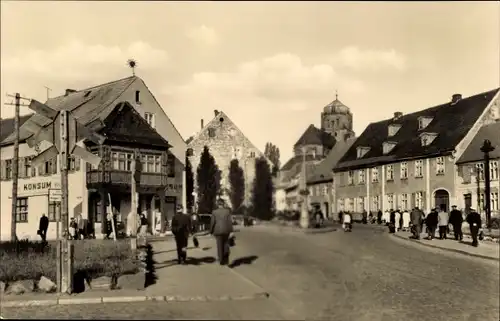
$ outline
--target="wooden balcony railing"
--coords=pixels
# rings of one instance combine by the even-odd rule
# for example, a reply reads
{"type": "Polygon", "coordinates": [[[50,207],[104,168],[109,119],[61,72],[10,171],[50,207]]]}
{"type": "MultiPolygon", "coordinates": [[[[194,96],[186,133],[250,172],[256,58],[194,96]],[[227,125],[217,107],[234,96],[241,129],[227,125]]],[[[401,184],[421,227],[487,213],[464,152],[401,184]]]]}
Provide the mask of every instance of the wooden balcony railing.
{"type": "MultiPolygon", "coordinates": [[[[87,172],[87,185],[105,184],[120,185],[131,185],[131,173],[127,171],[122,171],[114,170],[108,171],[92,170],[87,172]]],[[[159,173],[141,173],[139,185],[144,186],[159,187],[167,185],[167,175],[159,173]]]]}

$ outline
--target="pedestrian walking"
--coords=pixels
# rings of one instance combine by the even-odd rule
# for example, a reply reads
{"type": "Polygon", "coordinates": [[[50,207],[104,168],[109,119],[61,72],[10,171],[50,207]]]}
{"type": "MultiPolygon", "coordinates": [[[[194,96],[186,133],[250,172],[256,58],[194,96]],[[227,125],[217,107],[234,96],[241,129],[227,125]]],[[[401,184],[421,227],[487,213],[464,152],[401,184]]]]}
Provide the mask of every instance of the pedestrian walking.
{"type": "Polygon", "coordinates": [[[481,220],[481,216],[475,210],[471,208],[469,213],[466,218],[467,223],[469,224],[471,236],[473,241],[472,240],[472,245],[476,247],[478,246],[478,235],[482,224],[481,220]]]}
{"type": "Polygon", "coordinates": [[[43,242],[47,242],[46,241],[47,232],[49,224],[49,220],[45,213],[43,213],[41,219],[40,217],[38,233],[42,239],[43,242]]]}
{"type": "Polygon", "coordinates": [[[457,206],[453,204],[452,208],[452,212],[451,210],[450,215],[449,223],[452,225],[454,234],[455,240],[460,240],[460,242],[463,238],[462,228],[463,218],[461,210],[457,210],[457,206]]]}
{"type": "Polygon", "coordinates": [[[143,236],[146,236],[147,232],[148,225],[148,221],[146,216],[144,212],[140,214],[140,229],[139,234],[143,236]]]}
{"type": "Polygon", "coordinates": [[[316,206],[315,211],[315,228],[320,228],[323,224],[324,220],[324,216],[319,206],[316,206]]]}
{"type": "Polygon", "coordinates": [[[191,225],[191,221],[189,216],[183,213],[182,207],[177,207],[176,213],[174,215],[172,219],[171,226],[172,233],[174,236],[176,244],[177,256],[178,264],[185,264],[187,259],[187,251],[188,241],[189,235],[192,229],[191,225]]]}
{"type": "Polygon", "coordinates": [[[431,240],[435,237],[436,230],[438,225],[438,215],[437,208],[431,210],[431,212],[427,215],[426,219],[426,223],[428,234],[428,239],[431,240]]]}
{"type": "Polygon", "coordinates": [[[441,205],[440,212],[439,210],[438,217],[439,233],[439,237],[441,240],[447,238],[447,232],[449,221],[449,215],[445,210],[445,206],[441,205]]]}
{"type": "Polygon", "coordinates": [[[415,207],[412,211],[410,215],[411,222],[412,226],[412,233],[414,238],[418,240],[419,239],[420,239],[421,230],[423,217],[422,213],[418,207],[415,207]]]}
{"type": "Polygon", "coordinates": [[[382,219],[384,224],[388,225],[390,222],[390,217],[392,212],[393,212],[391,208],[391,211],[387,210],[384,212],[383,217],[382,219]]]}
{"type": "Polygon", "coordinates": [[[70,220],[69,227],[69,234],[70,239],[76,240],[78,236],[77,227],[77,222],[76,222],[74,217],[73,216],[70,220]]]}
{"type": "Polygon", "coordinates": [[[410,213],[408,212],[409,211],[405,209],[402,214],[402,228],[404,231],[408,231],[410,228],[410,220],[411,222],[410,213]]]}
{"type": "Polygon", "coordinates": [[[394,221],[395,227],[395,232],[396,232],[400,231],[401,227],[401,214],[399,210],[398,209],[395,213],[395,223],[394,221]]]}
{"type": "Polygon", "coordinates": [[[388,224],[390,234],[391,233],[395,233],[396,231],[396,212],[391,209],[391,211],[389,217],[388,224]]]}
{"type": "Polygon", "coordinates": [[[382,220],[383,214],[381,210],[379,210],[377,214],[377,224],[380,224],[378,225],[382,224],[382,220]]]}
{"type": "Polygon", "coordinates": [[[77,224],[77,239],[83,239],[85,234],[85,221],[82,216],[81,214],[77,214],[75,219],[77,224]]]}
{"type": "Polygon", "coordinates": [[[210,228],[210,232],[216,239],[218,257],[220,265],[229,265],[229,260],[230,252],[229,239],[232,237],[233,229],[231,213],[222,199],[217,200],[217,209],[214,210],[212,214],[210,228]]]}

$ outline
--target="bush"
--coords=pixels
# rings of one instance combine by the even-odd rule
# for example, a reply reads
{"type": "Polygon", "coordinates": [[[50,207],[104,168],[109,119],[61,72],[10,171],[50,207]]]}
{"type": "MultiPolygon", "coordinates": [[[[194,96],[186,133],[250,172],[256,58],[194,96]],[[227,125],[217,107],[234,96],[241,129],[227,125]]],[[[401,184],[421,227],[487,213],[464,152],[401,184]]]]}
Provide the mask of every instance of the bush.
{"type": "MultiPolygon", "coordinates": [[[[5,282],[30,279],[37,280],[43,275],[54,281],[56,280],[57,242],[50,242],[45,246],[40,242],[32,242],[25,240],[17,242],[4,242],[0,243],[0,280],[5,282]]],[[[74,273],[86,275],[91,278],[96,278],[102,276],[117,276],[136,273],[139,268],[138,262],[130,248],[129,240],[119,240],[115,242],[111,240],[81,240],[73,243],[75,245],[74,258],[74,273]]]]}

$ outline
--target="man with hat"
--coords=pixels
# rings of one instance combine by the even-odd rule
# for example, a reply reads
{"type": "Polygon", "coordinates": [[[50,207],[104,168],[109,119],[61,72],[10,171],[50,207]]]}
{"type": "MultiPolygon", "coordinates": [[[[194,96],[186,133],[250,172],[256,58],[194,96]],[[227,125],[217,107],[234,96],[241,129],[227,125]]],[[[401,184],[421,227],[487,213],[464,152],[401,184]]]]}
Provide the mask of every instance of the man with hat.
{"type": "Polygon", "coordinates": [[[460,240],[460,242],[463,238],[462,229],[463,218],[461,210],[457,210],[457,206],[453,204],[452,209],[451,213],[450,211],[449,223],[452,225],[454,234],[455,240],[460,240]]]}
{"type": "Polygon", "coordinates": [[[188,241],[189,235],[192,229],[191,226],[191,221],[189,216],[183,213],[183,210],[181,206],[177,206],[176,211],[172,219],[171,227],[172,233],[175,239],[178,259],[178,264],[185,264],[187,259],[187,251],[188,241]]]}
{"type": "Polygon", "coordinates": [[[472,239],[472,245],[476,247],[478,246],[478,234],[481,227],[482,222],[481,221],[481,215],[474,210],[471,207],[470,212],[467,216],[466,220],[470,227],[470,231],[472,239]]]}
{"type": "Polygon", "coordinates": [[[214,210],[212,214],[211,221],[210,232],[216,239],[218,257],[220,265],[229,265],[230,245],[230,238],[232,237],[233,227],[231,213],[223,199],[217,199],[217,209],[214,210]]]}

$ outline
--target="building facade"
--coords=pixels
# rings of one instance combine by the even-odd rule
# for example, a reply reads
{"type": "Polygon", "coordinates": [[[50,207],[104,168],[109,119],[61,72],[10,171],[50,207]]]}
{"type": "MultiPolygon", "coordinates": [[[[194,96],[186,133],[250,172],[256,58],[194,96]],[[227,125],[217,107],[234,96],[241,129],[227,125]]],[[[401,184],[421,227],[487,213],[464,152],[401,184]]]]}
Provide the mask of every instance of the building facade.
{"type": "MultiPolygon", "coordinates": [[[[119,102],[132,107],[135,115],[139,115],[154,133],[170,144],[172,148],[163,148],[166,153],[165,167],[169,168],[166,176],[162,180],[165,197],[158,197],[165,203],[157,202],[157,206],[162,205],[162,213],[169,217],[173,215],[177,204],[182,204],[183,194],[183,179],[186,144],[168,117],[147,87],[142,79],[135,76],[76,91],[69,88],[64,95],[49,99],[45,104],[56,110],[70,110],[82,123],[89,123],[96,120],[106,121],[116,109],[119,102]]],[[[51,203],[49,195],[56,193],[59,188],[59,177],[60,165],[56,158],[39,168],[31,168],[29,158],[45,148],[43,144],[30,148],[26,142],[32,135],[27,129],[30,121],[40,122],[38,115],[21,116],[19,157],[19,194],[24,202],[28,202],[28,222],[25,222],[26,213],[21,214],[24,218],[17,224],[19,237],[25,237],[36,234],[39,218],[44,212],[53,219],[58,210],[57,196],[51,203]]],[[[0,147],[2,175],[1,185],[2,219],[2,239],[10,239],[10,225],[12,178],[12,167],[14,135],[11,119],[2,119],[2,129],[0,147]]],[[[95,206],[97,188],[87,186],[87,168],[77,156],[71,163],[69,177],[70,181],[69,190],[70,216],[80,212],[84,218],[92,219],[101,208],[95,206]]],[[[105,147],[105,156],[122,171],[132,155],[136,155],[134,147],[131,152],[121,147],[116,150],[105,147]]],[[[141,208],[152,212],[151,202],[144,198],[140,198],[141,208]]],[[[100,231],[100,215],[95,218],[96,230],[100,231]]],[[[119,206],[120,213],[126,212],[127,205],[119,206]]],[[[48,237],[53,237],[52,230],[55,224],[51,224],[48,237]]],[[[153,157],[155,163],[164,161],[163,156],[158,159],[153,157]]],[[[150,156],[158,156],[158,151],[152,151],[150,156]]],[[[20,211],[26,208],[25,204],[20,204],[20,211]]],[[[148,150],[143,145],[140,150],[148,150]]],[[[146,164],[150,158],[146,157],[146,164]]],[[[135,133],[130,128],[130,133],[135,133]]]]}
{"type": "MultiPolygon", "coordinates": [[[[257,158],[265,157],[263,153],[246,137],[236,125],[223,111],[214,111],[215,116],[206,126],[202,126],[201,130],[195,136],[188,140],[188,146],[193,153],[189,158],[193,169],[194,187],[195,193],[197,189],[196,180],[196,171],[199,165],[200,157],[205,146],[207,146],[221,172],[221,186],[222,198],[228,201],[229,199],[228,191],[230,190],[229,178],[228,178],[230,163],[233,159],[239,160],[239,166],[243,169],[245,182],[245,200],[244,204],[248,207],[250,203],[252,187],[255,176],[255,162],[257,158]]],[[[271,162],[268,161],[271,167],[271,162]]]]}
{"type": "Polygon", "coordinates": [[[458,178],[456,187],[457,195],[457,205],[461,208],[475,208],[484,218],[485,214],[486,199],[485,190],[485,168],[484,155],[481,151],[481,147],[486,139],[490,140],[495,149],[490,154],[489,168],[490,188],[490,205],[492,216],[500,217],[500,199],[499,195],[500,191],[500,121],[483,126],[457,162],[457,168],[458,178]]]}
{"type": "Polygon", "coordinates": [[[396,111],[394,118],[370,124],[342,158],[334,169],[335,194],[337,211],[349,211],[354,213],[383,211],[394,209],[410,209],[416,206],[429,213],[431,207],[444,205],[448,211],[451,204],[457,204],[459,200],[456,185],[458,178],[456,163],[483,124],[495,121],[498,107],[498,89],[461,99],[461,95],[454,95],[450,102],[407,115],[396,111]]]}

